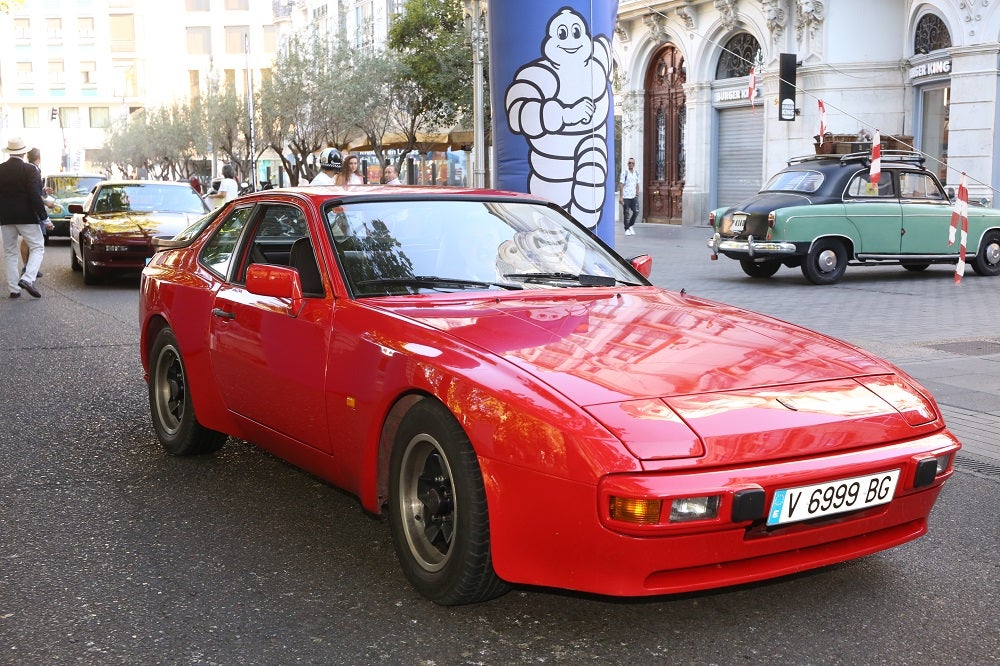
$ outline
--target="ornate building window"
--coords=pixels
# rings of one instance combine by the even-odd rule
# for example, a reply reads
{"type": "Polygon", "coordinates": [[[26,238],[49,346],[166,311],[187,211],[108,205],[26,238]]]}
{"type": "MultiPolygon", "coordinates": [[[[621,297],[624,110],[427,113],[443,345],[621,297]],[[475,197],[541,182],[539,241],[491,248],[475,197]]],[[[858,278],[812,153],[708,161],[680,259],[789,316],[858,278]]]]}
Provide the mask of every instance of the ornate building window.
{"type": "Polygon", "coordinates": [[[925,14],[917,23],[914,39],[914,53],[923,54],[942,49],[950,48],[952,44],[949,30],[942,20],[936,14],[925,14]]]}
{"type": "Polygon", "coordinates": [[[748,33],[739,33],[731,38],[724,46],[724,50],[718,64],[715,79],[722,79],[742,77],[748,76],[751,68],[758,57],[761,50],[758,41],[748,33]]]}

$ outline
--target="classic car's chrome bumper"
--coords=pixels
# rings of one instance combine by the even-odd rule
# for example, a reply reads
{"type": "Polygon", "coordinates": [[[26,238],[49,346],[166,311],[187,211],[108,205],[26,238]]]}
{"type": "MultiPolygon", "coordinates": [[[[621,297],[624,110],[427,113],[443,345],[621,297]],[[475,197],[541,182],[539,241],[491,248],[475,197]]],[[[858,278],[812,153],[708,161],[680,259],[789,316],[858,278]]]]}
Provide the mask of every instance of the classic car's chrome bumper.
{"type": "Polygon", "coordinates": [[[793,254],[797,251],[795,244],[790,242],[758,241],[754,240],[753,236],[749,236],[747,240],[722,239],[720,234],[716,233],[708,241],[708,246],[713,252],[713,256],[717,256],[720,251],[724,253],[729,252],[746,254],[752,258],[756,254],[793,254]]]}

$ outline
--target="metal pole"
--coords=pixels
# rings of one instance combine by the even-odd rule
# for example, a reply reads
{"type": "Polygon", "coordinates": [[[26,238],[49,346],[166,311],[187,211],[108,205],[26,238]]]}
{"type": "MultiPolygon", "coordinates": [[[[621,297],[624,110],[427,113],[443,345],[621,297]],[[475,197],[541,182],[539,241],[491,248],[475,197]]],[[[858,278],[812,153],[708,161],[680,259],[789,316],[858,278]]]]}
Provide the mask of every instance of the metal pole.
{"type": "Polygon", "coordinates": [[[250,63],[249,33],[245,37],[246,71],[246,87],[249,121],[249,140],[251,172],[249,180],[249,184],[251,191],[256,191],[257,163],[256,155],[254,121],[255,113],[253,95],[253,80],[250,63]]]}
{"type": "Polygon", "coordinates": [[[485,165],[486,149],[485,140],[483,88],[484,84],[481,61],[482,15],[480,0],[472,0],[472,25],[474,84],[474,186],[478,188],[486,187],[486,172],[485,165]]]}

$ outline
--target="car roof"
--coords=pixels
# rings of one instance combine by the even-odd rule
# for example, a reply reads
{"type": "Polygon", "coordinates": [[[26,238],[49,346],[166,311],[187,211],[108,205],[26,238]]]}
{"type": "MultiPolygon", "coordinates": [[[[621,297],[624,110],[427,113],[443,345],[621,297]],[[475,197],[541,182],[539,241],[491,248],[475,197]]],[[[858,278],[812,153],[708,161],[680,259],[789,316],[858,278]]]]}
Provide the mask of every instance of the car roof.
{"type": "Polygon", "coordinates": [[[175,187],[183,187],[190,188],[190,183],[187,181],[180,182],[155,180],[105,180],[98,185],[105,186],[138,185],[153,185],[175,187]]]}
{"type": "Polygon", "coordinates": [[[266,198],[280,193],[303,195],[310,198],[326,200],[332,198],[349,199],[353,201],[361,201],[369,199],[385,200],[394,198],[431,200],[468,199],[510,199],[528,202],[549,203],[546,199],[538,196],[524,193],[493,189],[435,186],[398,186],[374,185],[322,186],[303,186],[267,189],[241,196],[240,199],[253,198],[266,198]]]}

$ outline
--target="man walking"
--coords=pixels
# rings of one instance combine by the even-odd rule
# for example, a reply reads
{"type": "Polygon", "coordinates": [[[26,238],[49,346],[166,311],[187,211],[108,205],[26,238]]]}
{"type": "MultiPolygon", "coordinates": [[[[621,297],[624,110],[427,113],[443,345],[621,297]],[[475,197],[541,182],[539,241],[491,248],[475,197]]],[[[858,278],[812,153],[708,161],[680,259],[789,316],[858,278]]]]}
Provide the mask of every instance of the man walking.
{"type": "Polygon", "coordinates": [[[638,213],[638,199],[640,192],[640,180],[639,175],[635,168],[635,158],[628,158],[627,170],[623,171],[620,178],[619,199],[623,206],[623,222],[625,230],[625,235],[636,235],[633,226],[638,213]]]}
{"type": "Polygon", "coordinates": [[[42,295],[34,285],[44,252],[44,240],[39,220],[47,217],[41,180],[35,167],[24,161],[24,156],[29,150],[22,138],[10,138],[5,150],[10,156],[6,162],[0,164],[0,226],[3,241],[6,272],[10,298],[20,298],[22,289],[38,299],[42,295]],[[19,278],[18,263],[19,254],[18,245],[19,237],[24,239],[29,251],[28,257],[23,274],[19,278]]]}

